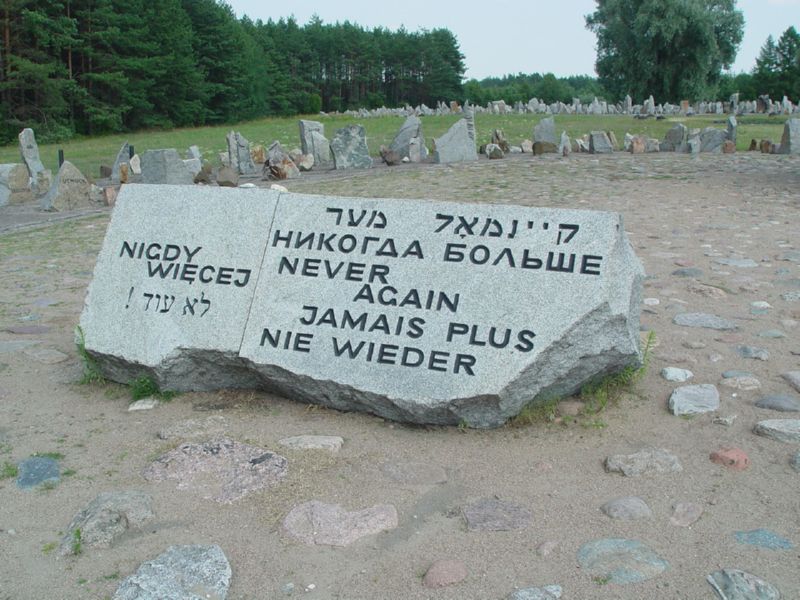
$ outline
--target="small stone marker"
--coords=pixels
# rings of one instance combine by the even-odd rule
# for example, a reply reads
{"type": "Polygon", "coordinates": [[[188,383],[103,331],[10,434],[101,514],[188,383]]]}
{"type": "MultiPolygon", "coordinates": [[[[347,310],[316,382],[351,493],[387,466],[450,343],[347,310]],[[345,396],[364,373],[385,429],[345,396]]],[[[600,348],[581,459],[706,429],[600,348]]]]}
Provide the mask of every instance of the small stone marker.
{"type": "Polygon", "coordinates": [[[800,154],[800,118],[793,118],[786,121],[780,147],[779,154],[800,154]]]}
{"type": "Polygon", "coordinates": [[[0,164],[0,207],[10,203],[20,203],[30,199],[31,193],[29,182],[29,174],[25,165],[21,163],[11,163],[7,164],[0,164]]]}
{"type": "Polygon", "coordinates": [[[616,538],[607,538],[593,541],[583,545],[579,550],[577,557],[579,563],[589,574],[604,578],[609,582],[620,585],[638,583],[659,575],[669,568],[669,563],[640,541],[616,538]]]}
{"type": "Polygon", "coordinates": [[[164,389],[195,390],[268,386],[288,397],[345,410],[366,410],[394,420],[489,427],[501,425],[532,400],[569,395],[590,379],[640,362],[639,310],[643,272],[625,236],[620,216],[612,213],[418,201],[319,197],[262,190],[225,190],[207,187],[124,186],[111,220],[81,321],[86,348],[109,378],[125,382],[146,372],[164,389]]]}
{"type": "Polygon", "coordinates": [[[773,419],[758,422],[754,428],[754,432],[759,435],[785,443],[800,443],[800,420],[796,419],[773,419]]]}
{"type": "Polygon", "coordinates": [[[252,159],[250,152],[250,145],[248,140],[238,132],[232,131],[226,137],[228,149],[229,166],[240,174],[247,175],[252,175],[257,173],[257,169],[252,159]]]}
{"type": "Polygon", "coordinates": [[[601,508],[602,512],[613,519],[626,520],[633,520],[653,517],[653,513],[644,500],[635,496],[628,496],[612,500],[604,504],[601,508]]]}
{"type": "Polygon", "coordinates": [[[60,468],[57,460],[49,457],[44,457],[34,456],[27,459],[20,461],[18,465],[18,474],[16,482],[17,486],[21,489],[32,489],[40,485],[47,484],[57,484],[60,480],[60,468]]]}
{"type": "Polygon", "coordinates": [[[168,149],[147,150],[141,157],[142,183],[149,184],[165,184],[192,185],[194,177],[176,150],[172,148],[168,149]]]}
{"type": "Polygon", "coordinates": [[[40,198],[40,208],[48,210],[66,211],[95,206],[90,197],[91,185],[82,173],[69,161],[64,161],[57,174],[54,182],[47,194],[40,198]]]}
{"type": "Polygon", "coordinates": [[[722,569],[707,576],[708,582],[721,600],[781,600],[781,594],[774,586],[762,579],[749,573],[735,569],[722,569]]]}
{"type": "Polygon", "coordinates": [[[173,546],[153,560],[143,563],[136,572],[125,579],[116,590],[113,600],[173,599],[178,600],[189,600],[202,599],[225,600],[230,584],[232,573],[230,565],[222,549],[216,545],[187,545],[183,546],[173,546]]]}
{"type": "Polygon", "coordinates": [[[318,121],[300,120],[299,123],[302,154],[311,154],[314,159],[314,166],[318,169],[329,169],[332,165],[332,158],[330,144],[324,134],[324,125],[318,121]]]}
{"type": "Polygon", "coordinates": [[[422,129],[422,122],[417,116],[412,115],[406,118],[406,119],[390,145],[389,149],[397,154],[401,160],[408,157],[410,162],[418,163],[426,159],[428,154],[422,129]],[[412,143],[416,144],[416,149],[412,149],[412,143]]]}
{"type": "Polygon", "coordinates": [[[609,456],[605,462],[605,467],[608,472],[618,472],[627,477],[669,473],[682,471],[682,466],[678,458],[665,449],[659,448],[645,448],[635,453],[627,455],[622,454],[609,456]]]}
{"type": "Polygon", "coordinates": [[[33,130],[29,128],[24,128],[18,136],[21,156],[32,181],[32,190],[37,197],[49,192],[52,176],[51,171],[45,168],[40,158],[38,146],[35,139],[35,135],[33,130]]]}
{"type": "Polygon", "coordinates": [[[671,412],[676,416],[700,414],[717,410],[720,404],[719,394],[715,386],[708,384],[682,386],[675,389],[669,399],[669,407],[671,412]]]}
{"type": "Polygon", "coordinates": [[[670,519],[670,523],[675,526],[682,527],[689,527],[701,517],[704,511],[702,505],[696,503],[686,502],[678,503],[673,507],[673,513],[670,519]]]}
{"type": "Polygon", "coordinates": [[[391,505],[379,505],[357,511],[347,512],[341,506],[312,501],[294,507],[284,519],[283,526],[290,536],[308,545],[346,546],[363,537],[394,529],[398,526],[398,516],[395,507],[391,505]]]}
{"type": "Polygon", "coordinates": [[[534,126],[533,133],[533,150],[535,154],[549,153],[553,153],[557,152],[559,141],[556,136],[555,123],[553,116],[543,118],[534,126]]]}

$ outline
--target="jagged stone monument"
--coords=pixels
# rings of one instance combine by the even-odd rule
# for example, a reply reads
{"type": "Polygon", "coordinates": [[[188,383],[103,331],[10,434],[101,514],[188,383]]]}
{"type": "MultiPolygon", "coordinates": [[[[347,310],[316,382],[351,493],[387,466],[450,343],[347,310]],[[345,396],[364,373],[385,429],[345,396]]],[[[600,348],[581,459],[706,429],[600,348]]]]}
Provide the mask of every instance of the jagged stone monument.
{"type": "Polygon", "coordinates": [[[313,196],[273,191],[167,186],[123,186],[88,291],[81,322],[84,347],[106,377],[123,383],[147,374],[164,389],[262,388],[290,398],[346,410],[365,410],[397,421],[494,427],[517,415],[526,405],[573,393],[590,380],[640,362],[639,316],[643,270],[625,235],[621,216],[614,213],[514,206],[313,196]]]}

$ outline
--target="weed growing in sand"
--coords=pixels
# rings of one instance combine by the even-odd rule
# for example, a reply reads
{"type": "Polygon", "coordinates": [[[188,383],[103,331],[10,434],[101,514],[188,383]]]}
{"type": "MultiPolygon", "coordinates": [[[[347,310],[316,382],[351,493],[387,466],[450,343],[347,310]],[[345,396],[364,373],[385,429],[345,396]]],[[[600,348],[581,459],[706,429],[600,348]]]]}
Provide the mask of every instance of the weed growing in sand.
{"type": "Polygon", "coordinates": [[[57,486],[58,481],[50,479],[43,482],[39,487],[39,492],[46,492],[54,490],[57,486]]]}
{"type": "Polygon", "coordinates": [[[129,385],[133,402],[148,397],[155,397],[162,401],[170,401],[178,394],[173,391],[161,391],[155,381],[146,375],[143,375],[131,381],[129,385]]]}
{"type": "Polygon", "coordinates": [[[55,460],[61,460],[65,457],[62,453],[56,452],[38,452],[31,455],[35,457],[48,458],[55,460]]]}
{"type": "Polygon", "coordinates": [[[82,536],[80,528],[76,528],[72,534],[71,547],[71,551],[73,555],[80,555],[82,551],[82,536]]]}
{"type": "Polygon", "coordinates": [[[51,552],[57,548],[58,544],[55,542],[51,542],[44,544],[42,548],[42,553],[46,555],[50,554],[51,552]]]}
{"type": "Polygon", "coordinates": [[[18,473],[18,469],[16,465],[12,463],[6,461],[0,469],[0,480],[6,479],[13,478],[17,477],[18,473]]]}
{"type": "Polygon", "coordinates": [[[601,576],[597,575],[599,576],[594,576],[592,579],[597,585],[602,586],[607,584],[611,581],[611,577],[606,575],[605,576],[601,576]]]}
{"type": "Polygon", "coordinates": [[[100,370],[99,366],[93,357],[87,351],[85,347],[85,338],[84,333],[81,327],[77,326],[75,330],[75,340],[77,351],[83,363],[83,375],[79,382],[81,385],[92,384],[104,384],[106,381],[100,370]]]}
{"type": "Polygon", "coordinates": [[[559,397],[554,397],[545,401],[527,405],[522,409],[518,415],[509,421],[509,424],[514,427],[520,427],[540,423],[550,423],[556,420],[556,407],[561,398],[559,397]]]}

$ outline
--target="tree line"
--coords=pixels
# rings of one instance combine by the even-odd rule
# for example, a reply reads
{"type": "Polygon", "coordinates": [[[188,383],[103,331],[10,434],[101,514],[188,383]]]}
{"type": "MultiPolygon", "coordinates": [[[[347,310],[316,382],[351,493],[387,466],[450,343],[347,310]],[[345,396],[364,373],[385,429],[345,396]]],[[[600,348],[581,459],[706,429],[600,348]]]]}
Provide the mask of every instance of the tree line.
{"type": "Polygon", "coordinates": [[[230,6],[218,0],[5,0],[0,5],[3,38],[0,47],[0,141],[12,141],[22,127],[33,127],[42,141],[61,139],[77,134],[93,135],[103,133],[232,122],[264,116],[427,103],[461,98],[464,63],[456,38],[449,30],[393,31],[383,28],[366,29],[350,22],[326,24],[316,17],[302,27],[292,18],[263,22],[235,16],[230,6]]]}

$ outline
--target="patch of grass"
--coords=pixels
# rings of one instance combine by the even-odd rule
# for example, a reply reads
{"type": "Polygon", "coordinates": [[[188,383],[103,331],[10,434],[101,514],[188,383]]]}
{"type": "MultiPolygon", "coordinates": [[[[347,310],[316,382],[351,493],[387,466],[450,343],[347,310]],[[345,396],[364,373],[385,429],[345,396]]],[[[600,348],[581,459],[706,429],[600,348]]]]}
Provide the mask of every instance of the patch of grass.
{"type": "Polygon", "coordinates": [[[10,454],[12,447],[8,444],[4,443],[0,443],[0,454],[10,454]]]}
{"type": "Polygon", "coordinates": [[[95,360],[87,351],[85,347],[85,338],[83,330],[80,326],[76,326],[75,333],[75,344],[83,365],[83,374],[79,382],[81,385],[94,384],[104,384],[106,381],[100,370],[99,366],[95,360]]]}
{"type": "Polygon", "coordinates": [[[602,586],[607,584],[611,581],[611,577],[607,575],[603,576],[594,576],[592,579],[597,585],[602,586]]]}
{"type": "Polygon", "coordinates": [[[120,573],[121,572],[117,571],[108,575],[104,575],[103,578],[104,580],[109,581],[118,580],[120,577],[120,573]]]}
{"type": "Polygon", "coordinates": [[[73,476],[78,472],[74,469],[67,469],[62,472],[62,476],[65,477],[69,477],[73,476]]]}
{"type": "Polygon", "coordinates": [[[52,551],[56,549],[58,545],[57,542],[51,542],[44,544],[42,548],[42,553],[46,555],[51,553],[52,551]]]}
{"type": "Polygon", "coordinates": [[[71,550],[72,554],[76,555],[80,555],[82,552],[82,536],[80,528],[76,528],[72,535],[71,546],[71,550]]]}
{"type": "Polygon", "coordinates": [[[16,465],[7,461],[5,461],[0,469],[0,480],[12,478],[16,478],[18,474],[18,469],[16,465]]]}
{"type": "Polygon", "coordinates": [[[548,423],[555,421],[556,415],[556,408],[561,399],[560,397],[554,397],[543,401],[528,404],[522,409],[518,415],[511,419],[508,423],[511,427],[522,427],[535,424],[548,423]]]}
{"type": "Polygon", "coordinates": [[[161,391],[155,381],[146,375],[142,375],[129,383],[130,390],[133,401],[149,397],[155,397],[162,401],[166,402],[172,400],[177,394],[177,392],[171,391],[161,391]]]}
{"type": "Polygon", "coordinates": [[[43,492],[51,491],[57,487],[57,481],[53,480],[47,480],[40,485],[39,488],[40,491],[43,492]]]}
{"type": "Polygon", "coordinates": [[[61,460],[65,457],[64,454],[57,452],[38,452],[33,454],[34,457],[50,458],[54,460],[61,460]]]}

